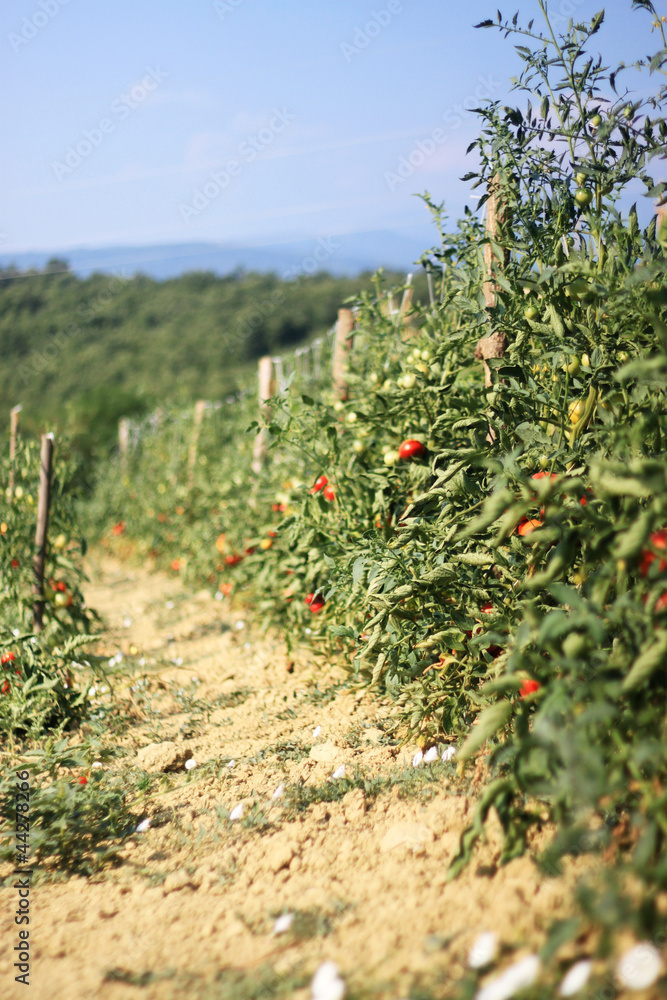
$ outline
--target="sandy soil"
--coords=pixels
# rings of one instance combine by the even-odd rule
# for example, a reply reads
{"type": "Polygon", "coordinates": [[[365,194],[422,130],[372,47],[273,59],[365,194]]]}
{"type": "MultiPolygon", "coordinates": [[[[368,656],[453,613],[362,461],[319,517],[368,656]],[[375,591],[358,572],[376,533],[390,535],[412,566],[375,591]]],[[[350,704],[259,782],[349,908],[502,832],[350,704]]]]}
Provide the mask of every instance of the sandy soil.
{"type": "MultiPolygon", "coordinates": [[[[495,930],[516,958],[537,945],[551,919],[568,910],[568,888],[578,869],[575,861],[561,880],[542,880],[530,856],[498,868],[500,829],[492,820],[488,839],[460,879],[447,883],[447,868],[474,807],[450,764],[436,764],[437,781],[416,780],[411,761],[415,748],[394,746],[385,732],[390,707],[345,687],[342,667],[318,663],[305,654],[292,661],[279,641],[256,634],[245,615],[204,594],[187,594],[178,579],[131,568],[99,555],[91,565],[87,599],[109,621],[108,652],[122,651],[146,662],[116,692],[124,706],[121,727],[116,719],[107,738],[117,754],[103,765],[136,780],[141,774],[136,752],[149,744],[172,740],[182,757],[194,757],[197,767],[154,780],[138,809],[152,824],[125,844],[122,864],[91,878],[44,879],[33,887],[32,981],[29,995],[36,1000],[170,998],[310,997],[309,983],[320,962],[335,960],[352,997],[446,997],[463,972],[467,951],[482,930],[495,930]],[[377,797],[359,787],[335,802],[313,801],[342,764],[384,781],[377,797]],[[276,935],[275,918],[293,912],[292,928],[276,935]],[[230,822],[228,812],[242,803],[243,819],[230,822]],[[288,791],[281,799],[271,797],[281,783],[288,791]]],[[[15,890],[1,888],[0,993],[6,998],[27,994],[12,978],[15,890]]]]}

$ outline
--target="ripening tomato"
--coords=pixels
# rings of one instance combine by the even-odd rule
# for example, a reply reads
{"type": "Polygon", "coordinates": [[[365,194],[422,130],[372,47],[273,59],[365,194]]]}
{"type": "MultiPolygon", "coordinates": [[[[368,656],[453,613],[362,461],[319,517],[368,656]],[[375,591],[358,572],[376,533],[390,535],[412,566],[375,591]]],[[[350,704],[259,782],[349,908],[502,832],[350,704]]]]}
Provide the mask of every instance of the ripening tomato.
{"type": "Polygon", "coordinates": [[[16,657],[12,651],[9,651],[2,655],[0,660],[0,664],[5,665],[14,661],[15,661],[16,657]]]}
{"type": "Polygon", "coordinates": [[[217,536],[215,545],[217,550],[220,554],[223,554],[226,547],[226,536],[223,532],[217,536]]]}
{"type": "Polygon", "coordinates": [[[236,565],[242,561],[243,556],[238,554],[232,554],[225,556],[224,562],[228,566],[232,566],[236,565]]]}
{"type": "Polygon", "coordinates": [[[316,480],[312,487],[310,488],[309,493],[314,494],[318,492],[323,489],[328,483],[328,477],[322,473],[316,480]]]}
{"type": "MultiPolygon", "coordinates": [[[[654,552],[649,549],[644,549],[641,554],[639,569],[642,576],[646,577],[652,564],[656,558],[654,552]]],[[[652,533],[649,540],[656,549],[663,549],[667,548],[667,529],[652,533]]],[[[661,573],[667,566],[667,559],[660,559],[659,570],[661,573]]]]}
{"type": "Polygon", "coordinates": [[[423,443],[415,439],[407,439],[400,444],[398,451],[398,455],[401,460],[409,460],[415,458],[422,458],[426,455],[427,451],[423,443]]]}
{"type": "Polygon", "coordinates": [[[525,536],[529,534],[534,530],[538,528],[542,525],[542,521],[537,519],[528,519],[524,517],[519,523],[518,528],[518,534],[521,536],[525,536]]]}
{"type": "Polygon", "coordinates": [[[491,602],[487,602],[482,606],[481,611],[482,613],[489,614],[494,613],[494,607],[491,602]]]}
{"type": "Polygon", "coordinates": [[[178,559],[174,559],[171,563],[171,569],[175,572],[179,572],[181,567],[181,561],[178,559]]]}
{"type": "Polygon", "coordinates": [[[114,536],[119,536],[124,532],[125,528],[125,523],[126,522],[122,521],[117,523],[112,527],[111,531],[114,536]]]}
{"type": "Polygon", "coordinates": [[[260,541],[260,548],[265,551],[271,548],[273,544],[272,538],[265,538],[260,541]]]}
{"type": "Polygon", "coordinates": [[[56,607],[70,607],[73,601],[72,595],[65,591],[58,591],[55,595],[54,602],[56,607]]]}
{"type": "Polygon", "coordinates": [[[522,699],[538,691],[541,688],[539,682],[533,679],[527,679],[523,681],[520,690],[520,695],[522,699]]]}
{"type": "Polygon", "coordinates": [[[654,613],[659,613],[667,610],[667,592],[664,592],[657,600],[654,609],[654,613]]]}
{"type": "Polygon", "coordinates": [[[332,502],[335,498],[335,492],[331,484],[327,484],[324,488],[323,493],[324,499],[329,502],[332,502]]]}

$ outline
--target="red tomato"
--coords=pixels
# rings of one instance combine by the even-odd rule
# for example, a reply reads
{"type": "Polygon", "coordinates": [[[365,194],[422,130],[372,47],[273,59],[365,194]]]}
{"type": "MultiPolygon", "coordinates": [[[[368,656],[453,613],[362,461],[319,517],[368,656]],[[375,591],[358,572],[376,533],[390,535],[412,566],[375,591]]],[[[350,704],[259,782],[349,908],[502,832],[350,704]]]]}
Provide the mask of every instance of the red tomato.
{"type": "Polygon", "coordinates": [[[232,584],[228,582],[224,582],[219,585],[219,589],[221,593],[225,596],[227,596],[231,593],[232,589],[232,584]]]}
{"type": "Polygon", "coordinates": [[[657,613],[667,610],[667,591],[660,596],[656,602],[654,610],[657,613]]]}
{"type": "Polygon", "coordinates": [[[272,504],[271,508],[273,512],[278,512],[280,508],[280,505],[276,503],[272,504]]]}
{"type": "Polygon", "coordinates": [[[541,686],[538,681],[531,679],[523,680],[520,690],[520,696],[523,698],[538,691],[541,686]]]}
{"type": "Polygon", "coordinates": [[[19,563],[18,560],[14,559],[13,558],[11,562],[12,568],[14,568],[15,569],[19,567],[19,563]]]}
{"type": "Polygon", "coordinates": [[[326,475],[322,474],[318,478],[310,489],[309,493],[313,494],[318,492],[324,488],[328,483],[328,479],[326,475]]]}
{"type": "Polygon", "coordinates": [[[310,603],[310,609],[312,613],[319,613],[324,607],[324,600],[318,597],[310,603]]]}
{"type": "Polygon", "coordinates": [[[85,785],[88,783],[88,779],[85,775],[81,775],[78,780],[79,785],[85,785]]]}
{"type": "Polygon", "coordinates": [[[179,559],[174,559],[171,563],[171,569],[175,572],[181,571],[180,570],[180,568],[181,564],[179,559]]]}
{"type": "Polygon", "coordinates": [[[335,493],[333,488],[331,485],[324,486],[323,495],[326,501],[332,502],[335,498],[335,493]]]}
{"type": "Polygon", "coordinates": [[[423,443],[414,439],[407,439],[398,447],[398,455],[401,460],[407,460],[415,458],[422,458],[427,454],[427,450],[423,443]]]}
{"type": "Polygon", "coordinates": [[[15,654],[11,651],[6,652],[0,660],[0,664],[5,665],[14,661],[16,658],[15,654]]]}
{"type": "Polygon", "coordinates": [[[125,528],[125,522],[121,521],[114,525],[111,530],[113,535],[118,536],[124,532],[125,528]]]}
{"type": "Polygon", "coordinates": [[[308,606],[309,605],[311,604],[314,598],[314,594],[312,593],[308,593],[305,598],[305,602],[308,606]]]}
{"type": "Polygon", "coordinates": [[[242,561],[243,558],[244,557],[238,554],[231,554],[226,556],[224,560],[225,564],[229,566],[233,566],[237,564],[242,561]]]}
{"type": "Polygon", "coordinates": [[[541,471],[536,473],[531,476],[532,479],[541,479],[547,477],[551,479],[557,479],[558,477],[556,473],[548,473],[545,471],[541,471]]]}
{"type": "Polygon", "coordinates": [[[8,681],[6,679],[2,686],[2,693],[5,694],[10,690],[10,686],[8,681]]]}
{"type": "Polygon", "coordinates": [[[542,520],[522,518],[518,526],[518,533],[521,537],[527,535],[537,528],[542,525],[542,520]]]}
{"type": "Polygon", "coordinates": [[[251,555],[255,553],[256,549],[254,546],[248,546],[243,552],[247,555],[251,555]]]}
{"type": "Polygon", "coordinates": [[[493,613],[495,609],[491,602],[487,602],[481,607],[481,612],[487,614],[493,613]]]}
{"type": "MultiPolygon", "coordinates": [[[[656,557],[652,550],[642,550],[640,563],[639,567],[641,575],[645,577],[648,575],[649,569],[656,557]]],[[[663,549],[667,548],[667,528],[660,531],[654,532],[649,539],[654,548],[663,549]]],[[[667,566],[667,559],[660,559],[659,570],[661,573],[667,566]]]]}

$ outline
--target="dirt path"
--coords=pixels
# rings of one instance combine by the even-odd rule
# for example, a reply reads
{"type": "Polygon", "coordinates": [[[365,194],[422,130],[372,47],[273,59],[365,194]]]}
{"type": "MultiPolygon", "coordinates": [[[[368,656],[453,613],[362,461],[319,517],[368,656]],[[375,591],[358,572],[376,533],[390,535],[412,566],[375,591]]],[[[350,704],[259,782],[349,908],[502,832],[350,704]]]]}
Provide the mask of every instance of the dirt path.
{"type": "MultiPolygon", "coordinates": [[[[309,998],[312,974],[324,960],[335,960],[352,996],[397,998],[404,996],[441,997],[461,974],[467,950],[482,930],[496,930],[504,944],[521,949],[534,947],[544,926],[566,905],[566,880],[543,881],[528,857],[497,869],[500,840],[497,827],[459,881],[446,883],[447,868],[473,804],[459,789],[453,764],[410,766],[415,748],[399,748],[384,734],[389,707],[346,688],[343,669],[319,665],[303,655],[292,666],[281,643],[255,634],[245,617],[205,594],[186,594],[179,581],[103,559],[91,567],[86,599],[110,622],[109,652],[133,650],[138,673],[116,693],[126,704],[121,721],[110,716],[108,740],[117,753],[103,765],[127,776],[128,786],[148,785],[142,810],[152,825],[126,844],[123,864],[91,879],[48,880],[34,887],[32,997],[37,1000],[74,1000],[188,997],[233,1000],[255,997],[309,998]],[[136,754],[142,747],[170,740],[181,763],[177,774],[145,773],[136,754]],[[331,775],[344,764],[348,777],[363,770],[367,784],[327,803],[341,786],[331,775]],[[290,930],[275,934],[276,917],[293,913],[290,930]],[[228,813],[241,804],[244,816],[235,822],[228,813]],[[182,766],[188,757],[197,762],[190,771],[182,766]]],[[[2,997],[24,996],[11,975],[14,926],[7,903],[14,891],[3,889],[0,969],[2,997]]]]}

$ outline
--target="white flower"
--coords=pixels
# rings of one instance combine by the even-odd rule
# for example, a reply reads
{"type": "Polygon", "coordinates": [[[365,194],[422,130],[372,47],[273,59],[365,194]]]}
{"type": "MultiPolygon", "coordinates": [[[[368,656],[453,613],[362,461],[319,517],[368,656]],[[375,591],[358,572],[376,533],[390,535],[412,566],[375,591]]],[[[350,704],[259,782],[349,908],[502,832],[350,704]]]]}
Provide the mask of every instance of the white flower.
{"type": "Polygon", "coordinates": [[[273,934],[278,935],[284,933],[289,930],[292,924],[294,915],[291,913],[287,913],[280,916],[275,920],[273,928],[273,934]]]}
{"type": "Polygon", "coordinates": [[[331,961],[323,963],[318,969],[313,978],[311,985],[311,991],[312,1000],[342,1000],[345,994],[345,984],[339,976],[336,964],[331,961]]]}
{"type": "Polygon", "coordinates": [[[519,991],[532,985],[540,971],[540,959],[535,955],[530,955],[504,970],[502,974],[491,981],[476,994],[475,1000],[509,1000],[519,991]]]}
{"type": "Polygon", "coordinates": [[[344,763],[336,769],[332,775],[332,779],[344,778],[346,770],[344,763]]]}
{"type": "Polygon", "coordinates": [[[236,762],[235,759],[231,759],[227,764],[226,766],[231,769],[231,768],[235,766],[236,762]]]}
{"type": "Polygon", "coordinates": [[[12,630],[12,634],[16,637],[18,637],[20,634],[20,630],[15,628],[15,629],[12,630]]]}
{"type": "Polygon", "coordinates": [[[284,796],[284,789],[285,788],[284,784],[280,784],[275,790],[272,795],[272,800],[276,800],[284,796]]]}
{"type": "Polygon", "coordinates": [[[146,818],[138,824],[136,828],[136,832],[142,833],[147,831],[151,824],[150,818],[146,818]]]}
{"type": "Polygon", "coordinates": [[[495,958],[497,954],[497,938],[494,932],[484,932],[477,937],[468,956],[468,966],[472,969],[480,969],[490,964],[495,958]]]}
{"type": "Polygon", "coordinates": [[[103,763],[99,761],[95,761],[91,763],[91,768],[99,768],[103,767],[103,763]]]}
{"type": "Polygon", "coordinates": [[[421,766],[423,762],[424,756],[422,751],[418,750],[415,754],[412,759],[412,767],[417,768],[421,766]]]}
{"type": "Polygon", "coordinates": [[[241,803],[234,807],[230,813],[229,818],[232,821],[240,820],[243,816],[243,804],[241,803]]]}
{"type": "Polygon", "coordinates": [[[95,696],[97,689],[95,685],[94,685],[89,688],[88,694],[91,697],[95,696]]]}
{"type": "Polygon", "coordinates": [[[190,759],[186,761],[184,766],[186,770],[190,770],[196,767],[196,761],[194,758],[190,758],[190,759]]]}
{"type": "Polygon", "coordinates": [[[319,724],[314,730],[312,736],[313,734],[313,738],[316,738],[320,736],[321,732],[321,727],[319,724]]]}
{"type": "Polygon", "coordinates": [[[306,635],[308,635],[312,634],[312,629],[308,627],[304,629],[304,631],[306,635]]]}
{"type": "Polygon", "coordinates": [[[441,758],[442,761],[448,761],[452,759],[456,754],[456,748],[450,745],[443,750],[441,758]]]}
{"type": "Polygon", "coordinates": [[[665,969],[659,951],[649,942],[644,941],[632,947],[620,960],[617,965],[616,972],[621,986],[633,990],[640,990],[650,987],[660,976],[665,969]]]}
{"type": "Polygon", "coordinates": [[[437,747],[432,747],[424,754],[423,759],[423,763],[431,763],[438,760],[439,758],[437,747]]]}
{"type": "Polygon", "coordinates": [[[566,997],[572,996],[579,992],[586,984],[590,976],[592,965],[592,960],[581,960],[576,963],[569,969],[562,982],[559,989],[559,995],[566,997]]]}

